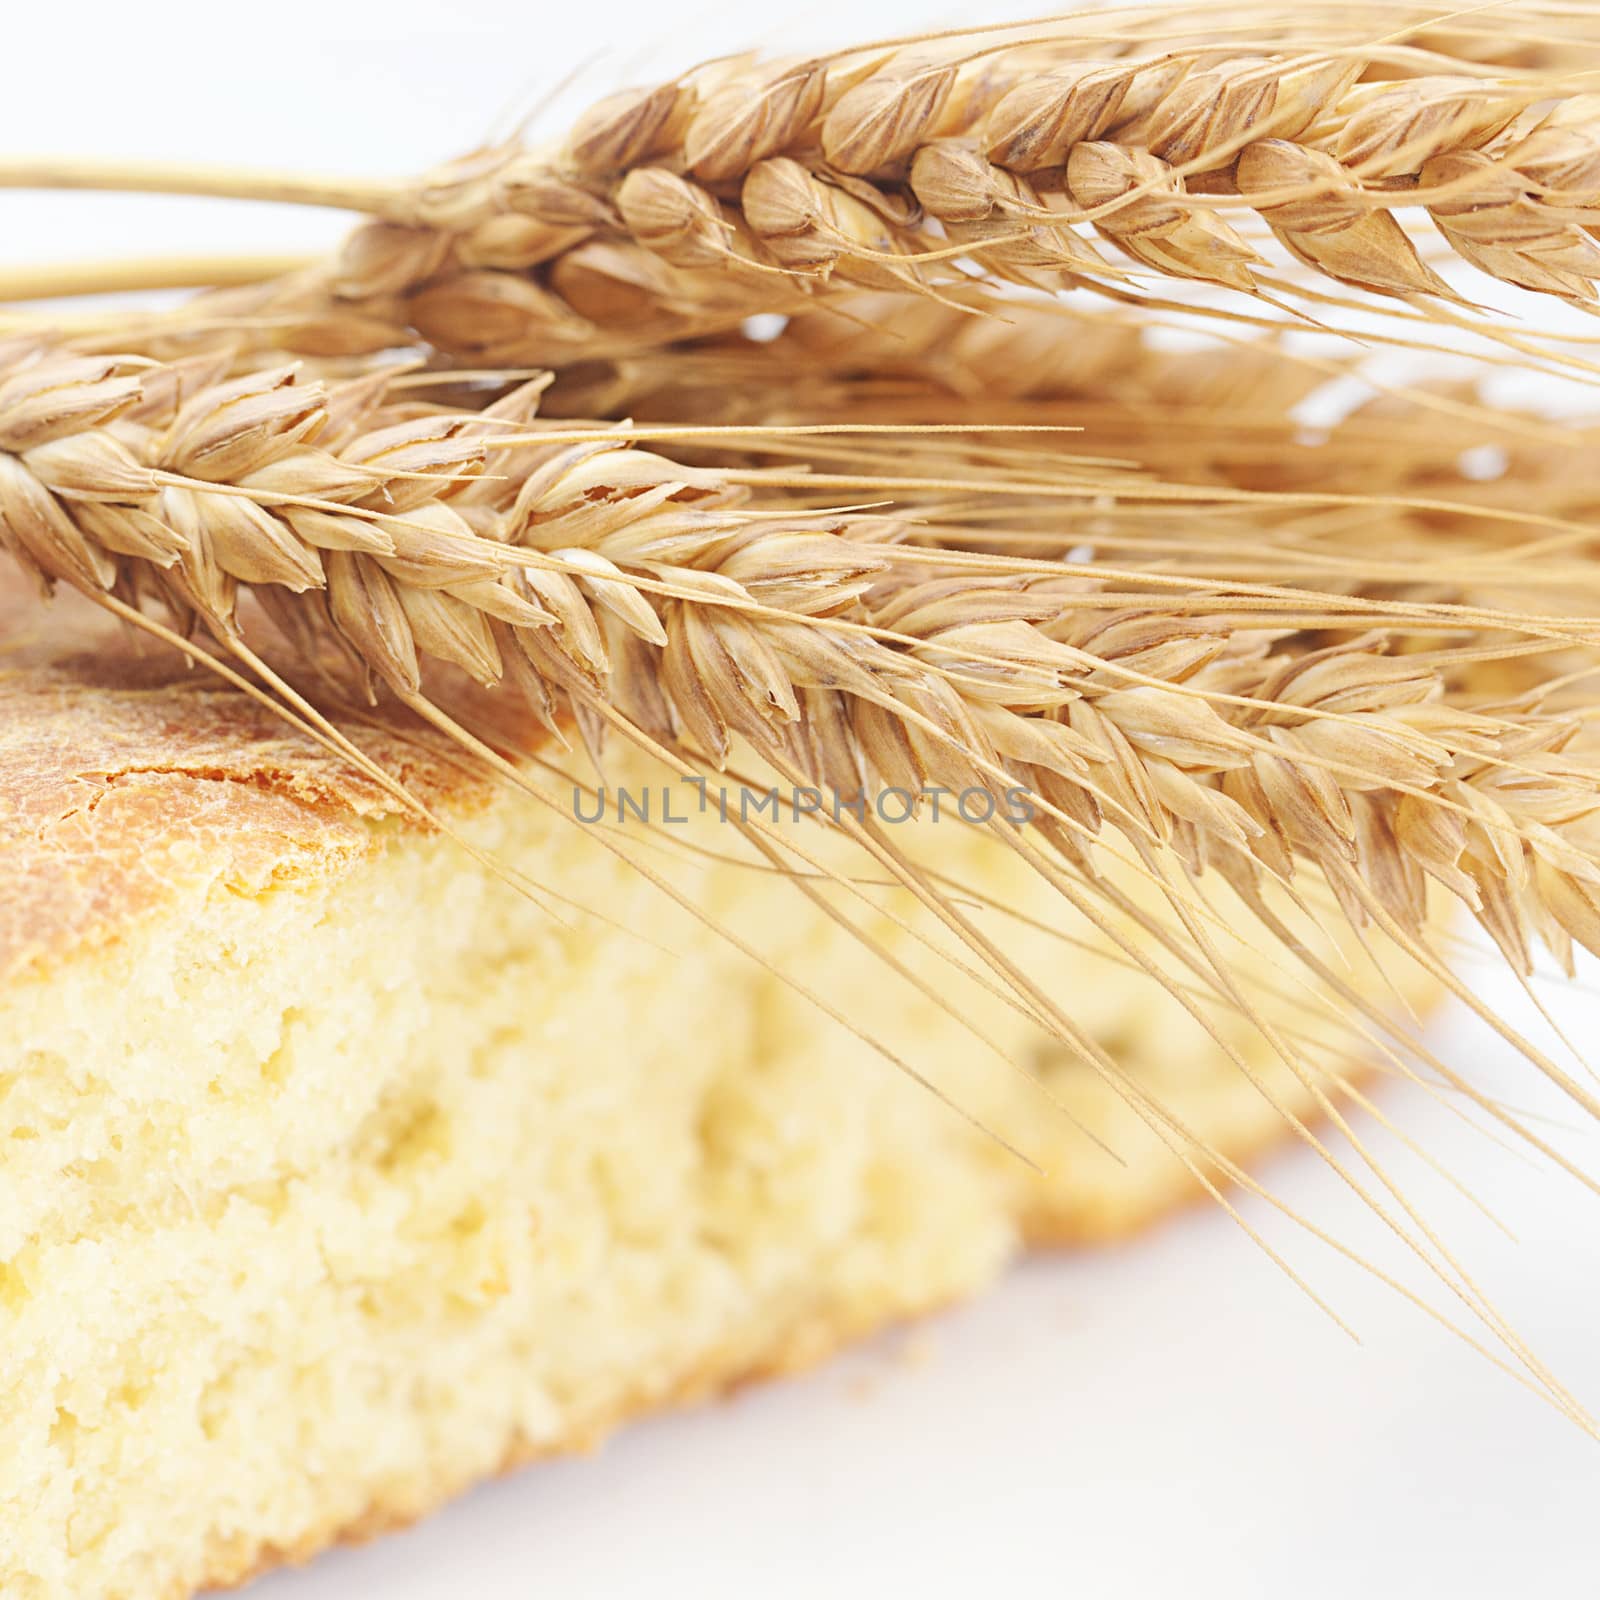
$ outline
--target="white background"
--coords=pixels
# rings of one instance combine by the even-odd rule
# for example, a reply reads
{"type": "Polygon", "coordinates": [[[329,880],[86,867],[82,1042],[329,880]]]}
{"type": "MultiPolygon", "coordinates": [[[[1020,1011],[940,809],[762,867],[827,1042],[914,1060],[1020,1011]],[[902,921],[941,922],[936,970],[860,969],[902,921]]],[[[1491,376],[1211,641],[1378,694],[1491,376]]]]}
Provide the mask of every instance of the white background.
{"type": "MultiPolygon", "coordinates": [[[[1600,1447],[1371,1278],[1280,1226],[1272,1235],[1364,1338],[1358,1348],[1298,1293],[1220,1213],[1200,1210],[1115,1253],[1032,1263],[983,1302],[875,1343],[810,1376],[625,1432],[597,1458],[554,1463],[481,1490],[417,1530],[261,1584],[262,1600],[671,1594],[958,1593],[1003,1583],[1094,1600],[1117,1597],[1588,1596],[1600,1593],[1600,1447]]],[[[188,158],[390,175],[465,149],[540,103],[575,68],[582,74],[547,111],[554,120],[592,96],[740,45],[791,46],[962,19],[926,4],[826,5],[790,30],[730,4],[688,11],[624,0],[604,4],[220,4],[31,6],[6,18],[0,147],[188,158]]],[[[1445,1109],[1417,1094],[1389,1094],[1385,1107],[1472,1186],[1518,1237],[1513,1244],[1398,1147],[1379,1147],[1531,1345],[1592,1409],[1600,1410],[1600,1200],[1577,1183],[1475,1135],[1445,1109]]],[[[98,255],[319,247],[343,231],[339,216],[176,200],[0,194],[0,265],[98,255]]],[[[1265,1176],[1287,1200],[1402,1274],[1405,1259],[1313,1156],[1286,1155],[1265,1176]]],[[[1503,1045],[1455,1017],[1435,1029],[1437,1047],[1517,1103],[1572,1121],[1503,1045]]],[[[1552,983],[1540,989],[1580,1046],[1593,1043],[1600,1000],[1552,983]]],[[[1490,961],[1469,968],[1487,1000],[1536,1029],[1532,1007],[1490,961]]],[[[1600,1145],[1581,1134],[1569,1146],[1600,1172],[1600,1145]]]]}

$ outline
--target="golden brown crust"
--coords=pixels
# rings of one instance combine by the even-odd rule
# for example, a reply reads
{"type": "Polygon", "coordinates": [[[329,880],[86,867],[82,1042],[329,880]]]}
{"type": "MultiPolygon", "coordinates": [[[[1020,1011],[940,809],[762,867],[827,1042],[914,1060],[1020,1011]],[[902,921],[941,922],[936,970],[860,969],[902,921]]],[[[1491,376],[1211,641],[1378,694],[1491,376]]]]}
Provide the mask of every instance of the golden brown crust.
{"type": "MultiPolygon", "coordinates": [[[[143,640],[74,594],[45,601],[0,562],[0,848],[5,893],[0,895],[0,982],[24,968],[118,934],[208,882],[220,881],[247,893],[299,875],[336,873],[379,846],[371,821],[402,814],[400,803],[376,783],[256,702],[158,641],[143,640]]],[[[484,788],[437,739],[391,712],[369,717],[351,735],[370,755],[425,801],[470,799],[484,788]]]]}

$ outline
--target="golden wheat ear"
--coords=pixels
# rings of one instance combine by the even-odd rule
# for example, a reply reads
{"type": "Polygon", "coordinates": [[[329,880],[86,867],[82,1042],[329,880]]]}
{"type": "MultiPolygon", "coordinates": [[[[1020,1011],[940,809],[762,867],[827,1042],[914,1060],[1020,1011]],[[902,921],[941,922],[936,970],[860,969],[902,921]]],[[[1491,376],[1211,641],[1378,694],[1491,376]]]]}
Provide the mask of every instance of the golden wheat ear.
{"type": "MultiPolygon", "coordinates": [[[[1218,40],[1216,8],[1195,3],[1113,18],[1085,16],[880,43],[801,61],[726,60],[601,102],[551,145],[493,147],[407,183],[131,164],[29,160],[0,165],[0,183],[168,190],[343,206],[372,214],[332,262],[194,309],[191,316],[249,320],[289,348],[348,352],[418,338],[458,358],[557,364],[707,333],[761,313],[791,313],[866,288],[937,300],[974,288],[999,305],[1011,289],[1123,292],[1145,280],[1218,287],[1270,304],[1338,289],[1449,314],[1494,285],[1592,308],[1600,275],[1600,97],[1592,93],[1600,43],[1582,18],[1517,0],[1494,7],[1495,30],[1424,6],[1376,23],[1369,11],[1333,3],[1235,8],[1218,40]],[[1429,261],[1441,251],[1468,269],[1453,286],[1429,261]]],[[[221,282],[276,275],[279,263],[152,265],[150,279],[221,282]]]]}

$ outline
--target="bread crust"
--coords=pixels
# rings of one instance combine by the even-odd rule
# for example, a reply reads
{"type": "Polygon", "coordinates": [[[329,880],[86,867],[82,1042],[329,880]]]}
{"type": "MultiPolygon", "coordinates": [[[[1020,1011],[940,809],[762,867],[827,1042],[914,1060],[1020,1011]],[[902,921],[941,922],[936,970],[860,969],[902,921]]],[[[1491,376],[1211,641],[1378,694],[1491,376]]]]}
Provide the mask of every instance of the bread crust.
{"type": "MultiPolygon", "coordinates": [[[[0,982],[114,937],[217,880],[248,894],[300,875],[337,875],[382,846],[373,822],[421,825],[393,794],[259,703],[156,640],[143,639],[71,592],[45,600],[0,563],[0,861],[4,861],[5,893],[0,898],[0,982]]],[[[388,708],[365,712],[350,737],[422,802],[462,808],[487,800],[488,782],[464,766],[439,737],[388,708]]]]}

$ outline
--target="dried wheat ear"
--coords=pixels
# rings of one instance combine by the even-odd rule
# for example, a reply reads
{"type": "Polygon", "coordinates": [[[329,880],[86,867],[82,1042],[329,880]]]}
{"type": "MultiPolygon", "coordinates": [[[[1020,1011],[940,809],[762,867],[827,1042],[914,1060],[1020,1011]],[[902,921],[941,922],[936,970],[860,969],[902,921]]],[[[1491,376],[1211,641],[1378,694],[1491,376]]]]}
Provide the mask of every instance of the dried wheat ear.
{"type": "MultiPolygon", "coordinates": [[[[796,780],[851,796],[879,785],[1035,789],[1045,802],[1040,831],[1077,865],[1103,821],[1250,888],[1310,860],[1359,924],[1375,914],[1418,937],[1429,875],[1476,910],[1522,972],[1537,933],[1570,963],[1569,939],[1600,950],[1595,757],[1561,692],[1592,648],[1593,624],[1571,614],[1573,570],[1551,565],[1520,580],[1528,610],[1486,606],[1485,593],[1544,529],[1525,520],[1542,489],[1562,508],[1570,485],[1555,450],[1517,484],[1519,516],[1462,479],[1450,519],[1434,459],[1393,451],[1387,503],[1328,528],[1325,507],[1289,515],[1249,464],[1196,447],[1138,473],[1032,436],[881,437],[884,402],[830,395],[834,438],[662,432],[711,462],[693,466],[635,446],[625,429],[534,418],[543,381],[521,385],[478,413],[407,400],[392,371],[325,385],[285,368],[228,374],[222,356],[169,364],[41,352],[0,383],[0,537],[25,568],[138,609],[157,601],[183,628],[238,639],[244,589],[312,660],[334,638],[370,678],[416,697],[429,659],[526,696],[552,726],[569,711],[598,748],[609,722],[721,768],[739,740],[796,780]],[[886,443],[897,469],[895,511],[835,511],[827,501],[883,483],[886,443]],[[1407,543],[1431,553],[1427,582],[1396,585],[1393,572],[1415,569],[1407,543]],[[1090,558],[1063,568],[1061,549],[1088,541],[1090,558]]],[[[1118,369],[1139,404],[1217,411],[1201,372],[1214,358],[1141,352],[1135,336],[1118,369]]],[[[1025,330],[1045,370],[1081,344],[1072,320],[1025,330]]],[[[785,343],[760,356],[791,372],[786,401],[808,413],[806,365],[785,343]]],[[[994,393],[1005,348],[969,353],[967,379],[994,393]]],[[[1305,375],[1266,349],[1257,358],[1283,382],[1305,375]]],[[[909,404],[926,421],[938,391],[927,385],[909,404]]],[[[1053,426],[1063,403],[1035,401],[1032,415],[1053,426]]],[[[695,390],[667,361],[686,410],[695,390]]],[[[1294,480],[1275,441],[1274,478],[1294,480]]],[[[1439,442],[1425,414],[1409,425],[1439,442]]]]}
{"type": "Polygon", "coordinates": [[[1321,284],[1432,305],[1471,300],[1472,274],[1456,290],[1424,258],[1428,235],[1487,280],[1589,307],[1600,275],[1600,96],[1589,92],[1600,43],[1579,19],[1537,4],[1509,3],[1480,25],[1421,7],[1399,13],[1336,5],[1254,9],[1218,30],[1212,7],[1178,6],[1108,22],[1085,16],[777,62],[734,57],[599,103],[553,146],[488,148],[410,184],[338,184],[197,172],[16,164],[7,180],[167,187],[317,200],[373,212],[332,263],[260,288],[221,293],[204,313],[264,325],[283,346],[326,353],[381,349],[405,331],[451,354],[504,363],[558,363],[682,338],[869,287],[944,299],[956,288],[1095,289],[1123,297],[1154,275],[1275,298],[1321,284]]]}

